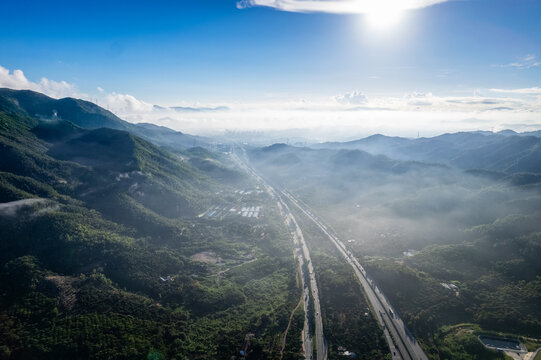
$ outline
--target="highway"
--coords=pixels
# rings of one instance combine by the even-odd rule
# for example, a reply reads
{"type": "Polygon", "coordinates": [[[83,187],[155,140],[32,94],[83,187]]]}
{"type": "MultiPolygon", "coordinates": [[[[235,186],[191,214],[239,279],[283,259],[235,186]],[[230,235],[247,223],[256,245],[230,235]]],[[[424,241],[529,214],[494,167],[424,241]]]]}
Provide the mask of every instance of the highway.
{"type": "Polygon", "coordinates": [[[277,201],[277,205],[292,236],[295,248],[295,253],[300,269],[301,279],[304,296],[305,321],[303,333],[303,346],[305,359],[313,359],[313,341],[312,330],[309,326],[309,320],[311,316],[314,316],[316,348],[316,360],[327,360],[327,344],[324,336],[320,302],[317,284],[309,250],[306,244],[302,231],[290,210],[287,204],[276,190],[271,186],[249,166],[233,153],[232,158],[241,167],[254,177],[265,189],[269,195],[277,201]],[[309,309],[310,293],[313,300],[314,310],[315,314],[310,314],[309,309]],[[304,268],[304,263],[309,274],[305,274],[304,268]],[[304,280],[308,278],[310,287],[304,280]]]}
{"type": "Polygon", "coordinates": [[[310,277],[310,281],[316,314],[315,321],[316,327],[317,359],[327,359],[327,346],[323,336],[319,299],[312,265],[302,232],[291,212],[284,198],[301,211],[323,231],[350,265],[364,290],[365,295],[373,310],[379,323],[383,328],[384,334],[390,349],[393,360],[428,360],[428,358],[414,337],[409,331],[397,312],[358,261],[339,238],[310,210],[308,206],[288,192],[277,190],[270,185],[249,166],[244,163],[237,156],[237,161],[262,184],[271,195],[278,200],[280,207],[286,213],[292,233],[297,233],[298,244],[301,244],[303,254],[307,262],[310,277]],[[324,351],[324,357],[320,357],[322,351],[324,351]],[[290,224],[294,224],[293,229],[290,224]]]}
{"type": "Polygon", "coordinates": [[[362,286],[366,296],[384,330],[385,337],[389,345],[393,359],[416,360],[428,360],[428,358],[399,316],[390,303],[365,270],[353,255],[331,230],[308,209],[306,205],[285,190],[282,194],[321,229],[335,245],[344,258],[353,268],[354,272],[362,286]]]}

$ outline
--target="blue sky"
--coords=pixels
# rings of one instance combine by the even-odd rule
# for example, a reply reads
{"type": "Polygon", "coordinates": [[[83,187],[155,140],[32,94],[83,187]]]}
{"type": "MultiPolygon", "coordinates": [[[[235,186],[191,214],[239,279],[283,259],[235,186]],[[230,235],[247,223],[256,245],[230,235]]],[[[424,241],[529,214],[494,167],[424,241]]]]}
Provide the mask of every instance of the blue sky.
{"type": "MultiPolygon", "coordinates": [[[[124,101],[126,95],[145,104],[178,105],[227,105],[241,108],[260,107],[264,104],[276,111],[298,109],[298,101],[315,110],[343,105],[413,111],[411,98],[423,98],[417,104],[444,103],[450,98],[466,104],[473,95],[491,99],[506,98],[496,107],[511,111],[517,123],[527,121],[530,126],[536,125],[533,115],[520,116],[515,113],[537,111],[541,81],[541,0],[482,0],[442,1],[431,6],[403,11],[395,24],[383,29],[368,23],[366,14],[351,13],[305,12],[310,0],[285,0],[300,9],[283,9],[272,0],[249,0],[246,8],[240,9],[235,0],[162,1],[3,1],[0,28],[0,65],[4,70],[3,86],[21,87],[13,77],[14,70],[22,70],[29,87],[57,96],[71,95],[98,99],[114,108],[115,101],[124,101]],[[41,78],[54,81],[53,85],[40,83],[41,78]]],[[[460,117],[476,116],[487,108],[460,109],[460,117]]],[[[129,105],[117,111],[125,115],[144,111],[129,105]]],[[[452,112],[458,109],[437,106],[422,111],[452,112]]],[[[331,8],[341,0],[323,0],[331,8]]],[[[133,121],[145,118],[141,115],[132,117],[133,121]]],[[[490,125],[505,125],[499,120],[490,125]]],[[[397,3],[389,0],[389,8],[397,3]]]]}

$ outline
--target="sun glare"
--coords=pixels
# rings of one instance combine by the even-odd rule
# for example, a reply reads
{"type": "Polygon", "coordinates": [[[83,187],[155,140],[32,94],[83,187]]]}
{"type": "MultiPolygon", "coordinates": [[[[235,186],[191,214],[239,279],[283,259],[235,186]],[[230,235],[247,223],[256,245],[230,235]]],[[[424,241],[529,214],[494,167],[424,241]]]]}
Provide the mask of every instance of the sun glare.
{"type": "Polygon", "coordinates": [[[387,30],[393,27],[399,23],[402,18],[403,14],[402,10],[378,8],[368,12],[365,16],[367,22],[369,26],[375,29],[380,30],[387,30]]]}
{"type": "Polygon", "coordinates": [[[404,10],[395,7],[385,2],[380,3],[376,3],[367,11],[365,15],[365,19],[368,25],[372,28],[379,30],[387,30],[394,27],[399,23],[402,18],[404,14],[404,10]]]}

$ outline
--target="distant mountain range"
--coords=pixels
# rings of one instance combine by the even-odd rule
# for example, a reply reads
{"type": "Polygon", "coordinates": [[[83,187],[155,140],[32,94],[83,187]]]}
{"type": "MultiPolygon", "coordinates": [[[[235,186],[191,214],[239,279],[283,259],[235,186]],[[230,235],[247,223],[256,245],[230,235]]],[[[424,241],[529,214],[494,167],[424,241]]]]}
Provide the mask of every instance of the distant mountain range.
{"type": "Polygon", "coordinates": [[[306,147],[296,147],[284,144],[275,144],[271,146],[254,149],[249,152],[251,161],[260,169],[273,174],[273,178],[320,179],[327,179],[331,182],[340,179],[354,182],[371,178],[376,179],[380,176],[398,175],[410,172],[418,173],[447,171],[452,169],[446,165],[425,163],[416,161],[395,160],[384,155],[376,155],[357,149],[314,149],[306,147]]]}
{"type": "Polygon", "coordinates": [[[193,107],[177,106],[165,107],[157,105],[153,105],[153,110],[160,111],[172,110],[178,112],[205,112],[222,111],[226,111],[230,110],[229,107],[225,106],[209,107],[193,107]]]}
{"type": "MultiPolygon", "coordinates": [[[[541,131],[518,133],[511,130],[504,130],[497,133],[482,131],[445,134],[430,138],[413,138],[391,137],[378,134],[362,139],[346,142],[329,142],[311,145],[311,149],[344,150],[360,150],[373,155],[384,155],[390,159],[447,165],[465,170],[480,169],[511,174],[527,172],[541,173],[541,131]]],[[[72,136],[82,129],[92,130],[103,128],[127,131],[157,145],[178,151],[197,146],[207,146],[212,143],[212,139],[185,134],[168,128],[147,123],[133,124],[123,120],[112,113],[90,102],[72,98],[54,99],[39,93],[27,90],[0,89],[0,111],[29,117],[41,120],[41,125],[35,129],[46,138],[47,128],[44,124],[51,121],[66,120],[80,130],[72,129],[68,123],[55,127],[54,136],[58,138],[65,132],[64,137],[72,136]]],[[[155,105],[155,109],[171,109],[177,111],[212,111],[227,110],[227,107],[205,108],[177,107],[163,108],[155,105]]],[[[370,164],[381,168],[389,159],[378,158],[370,164]]],[[[294,161],[295,157],[290,157],[287,162],[294,161]]],[[[353,153],[348,155],[356,158],[353,153]]],[[[207,162],[205,166],[212,165],[207,162]]]]}
{"type": "Polygon", "coordinates": [[[483,169],[508,173],[531,172],[541,172],[541,131],[525,133],[517,133],[511,130],[506,130],[498,133],[486,132],[462,132],[451,134],[446,134],[430,138],[422,138],[412,139],[397,137],[390,137],[378,134],[362,139],[346,142],[330,142],[311,145],[315,149],[337,149],[360,150],[375,154],[385,155],[395,159],[447,164],[462,169],[483,169]]]}

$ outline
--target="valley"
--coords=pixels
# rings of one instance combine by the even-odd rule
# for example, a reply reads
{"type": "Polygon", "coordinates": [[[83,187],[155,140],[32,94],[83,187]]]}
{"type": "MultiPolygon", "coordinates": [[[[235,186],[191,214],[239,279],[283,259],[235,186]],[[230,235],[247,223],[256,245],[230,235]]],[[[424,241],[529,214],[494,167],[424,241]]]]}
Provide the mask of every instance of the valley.
{"type": "Polygon", "coordinates": [[[284,0],[126,1],[13,0],[1,2],[0,43],[0,360],[541,360],[541,20],[541,0],[284,0]]]}
{"type": "MultiPolygon", "coordinates": [[[[471,134],[454,134],[428,142],[456,158],[468,156],[472,169],[442,156],[425,163],[426,150],[399,150],[409,158],[392,159],[375,147],[358,150],[349,143],[315,144],[311,147],[228,145],[184,148],[149,142],[128,131],[110,127],[86,128],[63,118],[42,119],[52,114],[31,115],[37,108],[29,93],[0,92],[1,143],[0,186],[0,230],[2,357],[15,359],[70,358],[83,353],[90,358],[223,359],[339,359],[354,353],[358,359],[501,359],[503,354],[483,346],[477,335],[504,336],[521,341],[530,352],[539,347],[539,243],[540,178],[535,167],[514,167],[505,162],[487,163],[487,156],[457,155],[458,145],[471,134]]],[[[537,138],[527,135],[482,134],[489,139],[478,144],[510,143],[534,165],[539,157],[537,138]]],[[[115,117],[80,102],[74,120],[103,115],[111,121],[115,117]]],[[[415,140],[378,137],[390,149],[415,140]]],[[[37,104],[49,104],[60,109],[66,101],[55,102],[36,94],[37,104]]],[[[125,126],[118,118],[115,127],[125,126]]]]}

